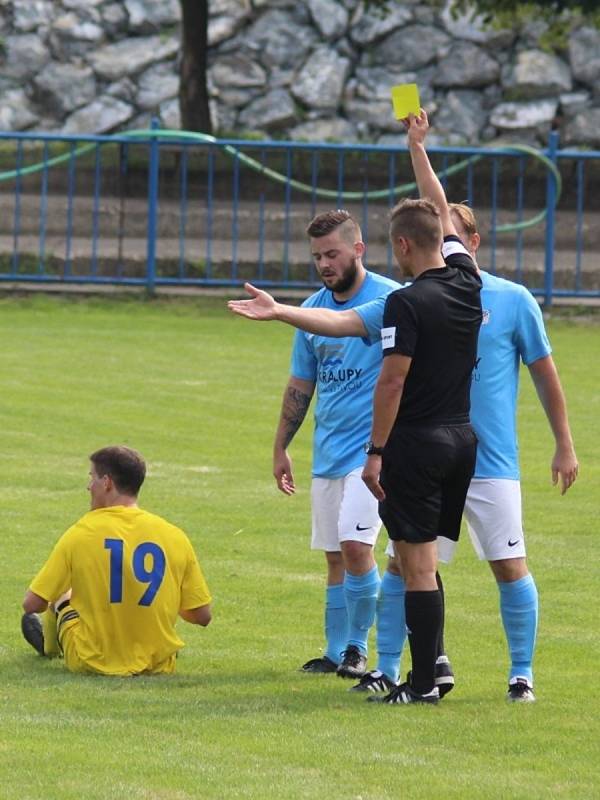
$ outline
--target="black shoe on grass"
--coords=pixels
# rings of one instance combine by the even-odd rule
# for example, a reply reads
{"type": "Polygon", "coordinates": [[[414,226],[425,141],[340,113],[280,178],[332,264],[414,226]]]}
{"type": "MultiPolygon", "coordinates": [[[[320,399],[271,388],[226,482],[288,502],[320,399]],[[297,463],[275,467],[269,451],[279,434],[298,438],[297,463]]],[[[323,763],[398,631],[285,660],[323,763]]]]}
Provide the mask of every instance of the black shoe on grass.
{"type": "Polygon", "coordinates": [[[408,683],[404,683],[393,688],[390,693],[384,696],[377,695],[373,695],[366,698],[368,702],[377,702],[385,704],[437,704],[439,701],[439,691],[436,685],[430,692],[423,694],[415,692],[408,683]]]}
{"type": "Polygon", "coordinates": [[[448,658],[446,655],[438,656],[435,667],[435,684],[439,691],[440,699],[453,689],[455,685],[455,680],[452,668],[448,658]]]}
{"type": "Polygon", "coordinates": [[[384,674],[380,671],[376,670],[365,673],[357,684],[351,687],[348,691],[359,692],[369,692],[373,693],[384,692],[390,692],[396,685],[384,674]]]}
{"type": "Polygon", "coordinates": [[[507,695],[507,699],[509,702],[522,703],[528,703],[535,702],[536,698],[533,692],[533,688],[525,678],[518,677],[510,680],[507,695]]]}
{"type": "Polygon", "coordinates": [[[346,678],[357,679],[362,678],[366,671],[367,661],[366,655],[362,654],[357,646],[351,645],[342,653],[342,660],[337,669],[338,676],[346,678]]]}
{"type": "Polygon", "coordinates": [[[22,615],[21,624],[21,629],[24,637],[29,644],[37,651],[39,655],[44,656],[44,638],[41,620],[37,614],[33,613],[27,614],[22,615]]]}
{"type": "Polygon", "coordinates": [[[338,665],[326,656],[318,658],[315,658],[308,661],[300,667],[300,671],[310,673],[320,674],[335,673],[338,665]]]}
{"type": "MultiPolygon", "coordinates": [[[[440,656],[436,662],[434,676],[434,685],[438,688],[440,700],[455,687],[455,683],[454,674],[447,656],[440,656]]],[[[412,670],[407,673],[407,682],[410,684],[412,676],[412,670]]]]}

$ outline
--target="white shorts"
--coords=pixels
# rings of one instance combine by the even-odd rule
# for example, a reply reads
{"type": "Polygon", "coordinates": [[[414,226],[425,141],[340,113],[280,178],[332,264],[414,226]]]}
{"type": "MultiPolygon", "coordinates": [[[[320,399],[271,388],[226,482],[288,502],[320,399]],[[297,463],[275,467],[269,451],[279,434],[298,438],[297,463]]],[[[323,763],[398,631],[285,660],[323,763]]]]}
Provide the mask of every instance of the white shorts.
{"type": "MultiPolygon", "coordinates": [[[[437,544],[438,552],[438,561],[441,561],[444,565],[450,563],[454,554],[454,549],[458,543],[443,536],[438,536],[435,542],[437,544]]],[[[394,542],[390,539],[385,550],[385,554],[391,558],[395,557],[394,548],[394,542]]]]}
{"type": "MultiPolygon", "coordinates": [[[[491,561],[516,558],[524,558],[526,554],[522,521],[521,492],[519,481],[504,479],[473,479],[470,484],[465,504],[464,515],[470,537],[478,557],[482,560],[491,561]]],[[[457,543],[444,537],[438,537],[437,541],[439,562],[448,563],[452,560],[457,543]]],[[[391,540],[386,549],[386,555],[394,556],[393,544],[391,540]]]]}
{"type": "MultiPolygon", "coordinates": [[[[445,537],[438,536],[436,540],[437,548],[437,557],[439,562],[444,563],[449,563],[452,559],[457,542],[456,542],[445,537]]],[[[389,540],[385,550],[385,554],[390,557],[395,557],[394,544],[392,540],[389,540]]]]}
{"type": "Polygon", "coordinates": [[[374,546],[382,523],[378,515],[378,502],[361,479],[362,466],[340,479],[313,478],[311,490],[312,514],[312,534],[311,549],[333,552],[340,552],[340,542],[349,541],[357,541],[374,546]]]}

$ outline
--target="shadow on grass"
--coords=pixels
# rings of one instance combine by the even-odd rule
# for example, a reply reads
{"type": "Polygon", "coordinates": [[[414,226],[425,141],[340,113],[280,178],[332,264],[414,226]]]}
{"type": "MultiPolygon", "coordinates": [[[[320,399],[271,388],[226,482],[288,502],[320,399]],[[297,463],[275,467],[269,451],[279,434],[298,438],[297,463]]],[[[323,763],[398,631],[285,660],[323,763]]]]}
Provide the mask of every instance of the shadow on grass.
{"type": "Polygon", "coordinates": [[[24,689],[33,704],[36,696],[47,698],[48,693],[56,694],[63,712],[84,708],[93,714],[100,713],[115,720],[125,718],[132,708],[150,710],[154,718],[166,718],[182,715],[228,718],[241,718],[260,714],[274,717],[291,714],[305,717],[330,711],[336,714],[377,713],[376,709],[390,707],[367,703],[364,695],[348,691],[353,684],[334,675],[309,676],[295,670],[252,667],[246,670],[224,668],[202,672],[177,672],[171,675],[143,675],[131,677],[115,677],[90,674],[86,675],[69,673],[60,659],[49,661],[33,654],[25,653],[13,656],[4,666],[5,688],[11,687],[16,697],[23,697],[24,689]],[[120,694],[126,702],[116,704],[114,698],[120,694]]]}

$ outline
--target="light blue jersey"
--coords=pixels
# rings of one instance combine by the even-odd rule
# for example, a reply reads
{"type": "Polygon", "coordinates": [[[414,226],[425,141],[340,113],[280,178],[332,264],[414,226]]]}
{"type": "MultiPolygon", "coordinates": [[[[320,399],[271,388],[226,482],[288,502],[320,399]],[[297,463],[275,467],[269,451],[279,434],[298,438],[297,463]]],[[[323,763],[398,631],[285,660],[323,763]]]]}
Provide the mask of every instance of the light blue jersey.
{"type": "Polygon", "coordinates": [[[516,417],[520,361],[527,365],[550,354],[551,348],[545,331],[542,314],[539,306],[527,288],[482,271],[483,288],[481,294],[483,317],[478,343],[478,356],[471,389],[471,419],[479,440],[475,478],[492,478],[519,479],[519,468],[516,417]]]}
{"type": "MultiPolygon", "coordinates": [[[[516,415],[520,360],[527,365],[550,354],[551,349],[545,330],[541,311],[537,302],[525,287],[482,271],[482,287],[481,296],[483,319],[478,342],[478,355],[471,388],[471,421],[479,440],[474,478],[519,479],[518,443],[516,425],[516,415]]],[[[356,310],[368,331],[368,342],[379,342],[385,299],[380,298],[356,310]]]]}
{"type": "MultiPolygon", "coordinates": [[[[344,476],[365,463],[364,446],[371,432],[373,390],[381,367],[382,351],[357,337],[333,338],[296,331],[291,364],[291,375],[296,378],[315,382],[317,391],[313,453],[313,476],[333,479],[344,476]]],[[[384,299],[391,292],[401,287],[397,282],[368,271],[360,289],[348,302],[340,303],[335,300],[331,291],[324,288],[310,297],[303,303],[304,307],[333,309],[339,311],[351,309],[380,297],[384,299]]]]}

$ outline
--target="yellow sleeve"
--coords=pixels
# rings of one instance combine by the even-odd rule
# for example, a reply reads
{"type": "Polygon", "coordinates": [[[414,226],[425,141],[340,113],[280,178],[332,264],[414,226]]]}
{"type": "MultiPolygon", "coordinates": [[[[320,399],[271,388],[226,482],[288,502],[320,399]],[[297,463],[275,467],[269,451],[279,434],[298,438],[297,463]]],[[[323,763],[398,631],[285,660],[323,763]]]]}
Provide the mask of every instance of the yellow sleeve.
{"type": "Polygon", "coordinates": [[[198,561],[192,546],[188,540],[189,548],[189,554],[185,573],[181,589],[181,595],[180,610],[188,610],[209,604],[212,599],[207,585],[198,561]]]}
{"type": "Polygon", "coordinates": [[[71,563],[66,538],[67,534],[64,534],[55,546],[50,556],[42,568],[33,580],[30,586],[30,590],[48,602],[55,600],[71,588],[71,563]]]}

